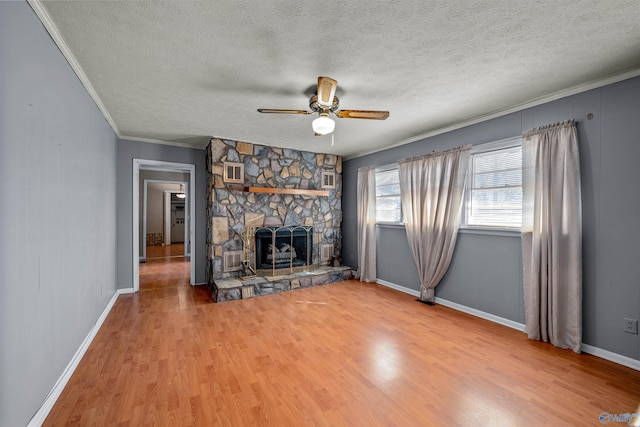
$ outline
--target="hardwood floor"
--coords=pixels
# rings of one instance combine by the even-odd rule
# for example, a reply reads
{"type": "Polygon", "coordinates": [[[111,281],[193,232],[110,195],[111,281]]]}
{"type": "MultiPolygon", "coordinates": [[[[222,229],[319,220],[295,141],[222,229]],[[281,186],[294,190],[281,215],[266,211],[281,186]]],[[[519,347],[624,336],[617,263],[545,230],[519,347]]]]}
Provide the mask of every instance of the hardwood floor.
{"type": "Polygon", "coordinates": [[[429,306],[414,301],[414,297],[376,285],[350,281],[249,299],[214,304],[206,287],[183,287],[161,288],[130,295],[121,295],[47,419],[44,425],[72,425],[335,426],[465,426],[600,425],[599,413],[634,413],[640,401],[640,372],[588,355],[579,355],[538,342],[529,341],[523,333],[441,306],[429,306]]]}
{"type": "Polygon", "coordinates": [[[166,246],[147,246],[147,255],[146,262],[140,263],[139,278],[140,291],[167,287],[190,286],[190,259],[184,256],[184,244],[174,244],[166,246]]]}

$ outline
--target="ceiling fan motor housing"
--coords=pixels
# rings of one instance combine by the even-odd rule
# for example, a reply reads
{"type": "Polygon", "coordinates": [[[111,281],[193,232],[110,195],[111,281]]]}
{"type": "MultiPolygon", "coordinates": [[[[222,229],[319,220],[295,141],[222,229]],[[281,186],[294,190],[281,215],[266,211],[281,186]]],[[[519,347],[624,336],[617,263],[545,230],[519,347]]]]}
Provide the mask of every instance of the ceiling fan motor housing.
{"type": "Polygon", "coordinates": [[[318,97],[319,96],[315,95],[310,98],[309,107],[312,111],[320,113],[320,112],[327,111],[334,112],[338,110],[339,106],[339,100],[337,96],[333,96],[333,101],[330,107],[328,108],[321,106],[318,102],[318,97]]]}

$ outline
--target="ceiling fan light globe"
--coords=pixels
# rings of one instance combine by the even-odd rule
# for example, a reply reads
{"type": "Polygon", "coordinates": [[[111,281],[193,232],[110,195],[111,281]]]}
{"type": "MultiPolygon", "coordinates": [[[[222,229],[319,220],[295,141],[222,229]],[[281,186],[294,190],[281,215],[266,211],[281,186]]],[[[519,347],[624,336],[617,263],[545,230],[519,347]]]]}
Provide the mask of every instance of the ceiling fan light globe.
{"type": "Polygon", "coordinates": [[[333,132],[335,128],[335,122],[326,114],[322,114],[312,122],[312,127],[315,133],[323,135],[329,134],[333,132]]]}

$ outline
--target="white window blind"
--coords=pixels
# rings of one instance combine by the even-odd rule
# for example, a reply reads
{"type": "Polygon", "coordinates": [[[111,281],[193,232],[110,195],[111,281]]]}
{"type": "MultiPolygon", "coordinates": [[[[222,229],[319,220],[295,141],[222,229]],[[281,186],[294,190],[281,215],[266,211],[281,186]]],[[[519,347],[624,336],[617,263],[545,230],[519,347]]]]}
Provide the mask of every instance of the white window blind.
{"type": "Polygon", "coordinates": [[[465,204],[465,222],[467,227],[485,227],[520,228],[522,221],[522,160],[520,140],[518,137],[516,146],[513,139],[500,144],[492,144],[487,151],[478,151],[471,154],[470,177],[468,183],[465,204]]]}
{"type": "Polygon", "coordinates": [[[376,222],[385,223],[402,223],[402,216],[400,194],[399,176],[397,167],[389,169],[381,170],[376,170],[376,222]]]}

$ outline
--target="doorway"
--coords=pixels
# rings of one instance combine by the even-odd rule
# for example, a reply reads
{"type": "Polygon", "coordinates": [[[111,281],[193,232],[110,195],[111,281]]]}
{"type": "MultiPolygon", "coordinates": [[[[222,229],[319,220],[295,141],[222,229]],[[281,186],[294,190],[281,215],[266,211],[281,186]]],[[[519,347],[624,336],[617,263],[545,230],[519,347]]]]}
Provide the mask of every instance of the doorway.
{"type": "MultiPolygon", "coordinates": [[[[164,227],[164,245],[183,244],[188,241],[186,224],[185,208],[186,197],[184,187],[187,183],[182,183],[179,190],[172,189],[164,190],[163,217],[164,227]]],[[[188,245],[184,245],[184,255],[188,257],[188,245]]]]}
{"type": "Polygon", "coordinates": [[[139,159],[134,159],[133,180],[133,286],[135,292],[144,289],[195,284],[195,264],[192,260],[193,244],[195,240],[195,202],[194,198],[195,174],[195,165],[139,159]]]}
{"type": "Polygon", "coordinates": [[[186,215],[188,185],[188,181],[173,181],[157,179],[163,177],[178,179],[189,179],[185,174],[141,170],[141,178],[143,185],[143,211],[142,222],[144,241],[142,247],[139,269],[139,284],[140,290],[145,290],[189,285],[190,280],[190,257],[188,241],[188,219],[186,215]]]}
{"type": "Polygon", "coordinates": [[[167,246],[173,243],[184,243],[184,257],[190,257],[189,232],[188,201],[189,186],[188,182],[181,179],[188,179],[188,175],[163,172],[142,170],[140,178],[143,182],[142,193],[142,214],[141,221],[142,227],[140,245],[141,250],[140,259],[141,263],[146,260],[149,246],[167,246]],[[166,176],[166,180],[158,179],[166,176]]]}

